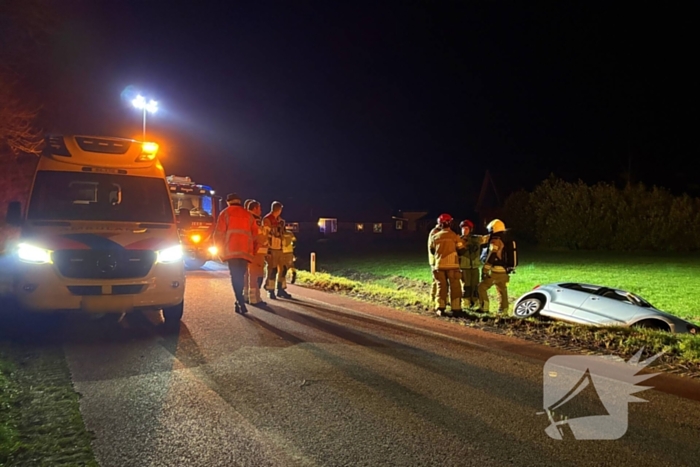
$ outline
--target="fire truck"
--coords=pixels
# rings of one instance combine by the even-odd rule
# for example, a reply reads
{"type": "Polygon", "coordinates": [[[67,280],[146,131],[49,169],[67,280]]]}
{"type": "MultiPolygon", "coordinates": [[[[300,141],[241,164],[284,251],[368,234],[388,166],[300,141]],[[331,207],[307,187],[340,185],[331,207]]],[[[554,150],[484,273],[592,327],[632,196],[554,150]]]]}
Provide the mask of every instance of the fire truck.
{"type": "Polygon", "coordinates": [[[218,260],[217,249],[214,244],[213,237],[215,225],[220,209],[221,197],[215,196],[215,192],[211,187],[194,183],[191,178],[172,175],[167,177],[173,208],[176,215],[180,237],[183,248],[185,267],[189,270],[199,269],[209,260],[218,260]]]}

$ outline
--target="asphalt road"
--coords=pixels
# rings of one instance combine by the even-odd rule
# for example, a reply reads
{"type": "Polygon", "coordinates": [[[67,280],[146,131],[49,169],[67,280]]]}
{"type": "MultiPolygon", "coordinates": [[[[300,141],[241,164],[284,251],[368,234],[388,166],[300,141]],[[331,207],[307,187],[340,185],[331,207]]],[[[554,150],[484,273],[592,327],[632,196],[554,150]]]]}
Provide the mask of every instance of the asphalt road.
{"type": "MultiPolygon", "coordinates": [[[[543,412],[543,361],[536,346],[429,318],[356,303],[343,298],[290,286],[294,300],[277,300],[266,310],[252,308],[246,317],[234,314],[228,273],[220,271],[200,271],[188,276],[185,317],[179,335],[167,335],[155,324],[157,317],[132,317],[122,323],[107,325],[96,320],[72,319],[63,324],[65,348],[86,425],[95,433],[94,449],[101,466],[336,466],[433,465],[437,466],[570,465],[663,466],[700,465],[700,402],[652,390],[637,394],[649,402],[629,404],[629,430],[620,440],[553,440],[544,432],[549,423],[543,412]]],[[[577,403],[582,407],[594,407],[594,398],[582,392],[577,403]]],[[[700,386],[689,386],[691,395],[700,386]]]]}

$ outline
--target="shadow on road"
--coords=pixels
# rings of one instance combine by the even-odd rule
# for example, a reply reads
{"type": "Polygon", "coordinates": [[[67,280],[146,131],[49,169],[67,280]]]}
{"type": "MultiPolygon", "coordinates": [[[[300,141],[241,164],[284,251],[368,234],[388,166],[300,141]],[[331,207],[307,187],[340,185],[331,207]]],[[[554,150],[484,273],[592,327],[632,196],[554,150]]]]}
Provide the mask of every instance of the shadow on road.
{"type": "Polygon", "coordinates": [[[125,342],[162,336],[169,340],[177,339],[186,327],[182,323],[180,331],[166,331],[161,312],[136,312],[127,314],[119,321],[120,315],[111,314],[101,315],[88,315],[80,313],[24,313],[11,299],[2,299],[0,303],[0,313],[2,320],[0,331],[0,339],[27,345],[91,344],[125,342]]]}

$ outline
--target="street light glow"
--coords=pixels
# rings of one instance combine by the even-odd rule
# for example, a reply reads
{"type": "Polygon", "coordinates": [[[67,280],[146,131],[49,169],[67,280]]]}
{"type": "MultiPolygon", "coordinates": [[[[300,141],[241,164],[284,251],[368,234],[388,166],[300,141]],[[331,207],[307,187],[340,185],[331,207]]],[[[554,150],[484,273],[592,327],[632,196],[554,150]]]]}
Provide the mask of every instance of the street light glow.
{"type": "Polygon", "coordinates": [[[142,109],[151,113],[155,113],[158,108],[158,103],[151,99],[148,103],[143,96],[139,95],[134,99],[132,101],[132,105],[138,109],[142,109]]]}

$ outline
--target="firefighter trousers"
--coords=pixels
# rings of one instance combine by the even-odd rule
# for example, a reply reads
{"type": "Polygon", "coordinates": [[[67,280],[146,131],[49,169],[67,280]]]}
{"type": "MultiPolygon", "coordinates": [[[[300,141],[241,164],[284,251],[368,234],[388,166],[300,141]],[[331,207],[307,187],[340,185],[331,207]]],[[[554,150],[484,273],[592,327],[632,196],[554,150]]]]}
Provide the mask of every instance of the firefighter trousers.
{"type": "Polygon", "coordinates": [[[462,294],[461,289],[461,275],[459,269],[451,269],[447,270],[433,270],[433,276],[437,284],[437,308],[444,310],[447,304],[449,294],[449,299],[450,307],[453,312],[462,310],[461,301],[462,294]]]}
{"type": "Polygon", "coordinates": [[[479,282],[479,268],[461,269],[462,290],[463,294],[462,297],[466,306],[469,308],[478,304],[479,302],[478,288],[479,282]]]}
{"type": "Polygon", "coordinates": [[[265,289],[269,292],[286,289],[286,269],[283,263],[283,254],[282,250],[272,250],[266,258],[265,289]]]}
{"type": "Polygon", "coordinates": [[[499,306],[499,312],[503,313],[508,310],[508,295],[507,286],[509,282],[509,275],[505,272],[491,272],[489,276],[484,278],[478,285],[478,292],[480,304],[480,309],[485,312],[488,312],[490,305],[488,295],[488,290],[495,285],[498,292],[500,301],[499,306]]]}
{"type": "Polygon", "coordinates": [[[264,279],[265,258],[265,254],[257,254],[253,257],[253,261],[249,263],[246,278],[245,296],[250,304],[256,304],[262,301],[260,290],[264,279]]]}

